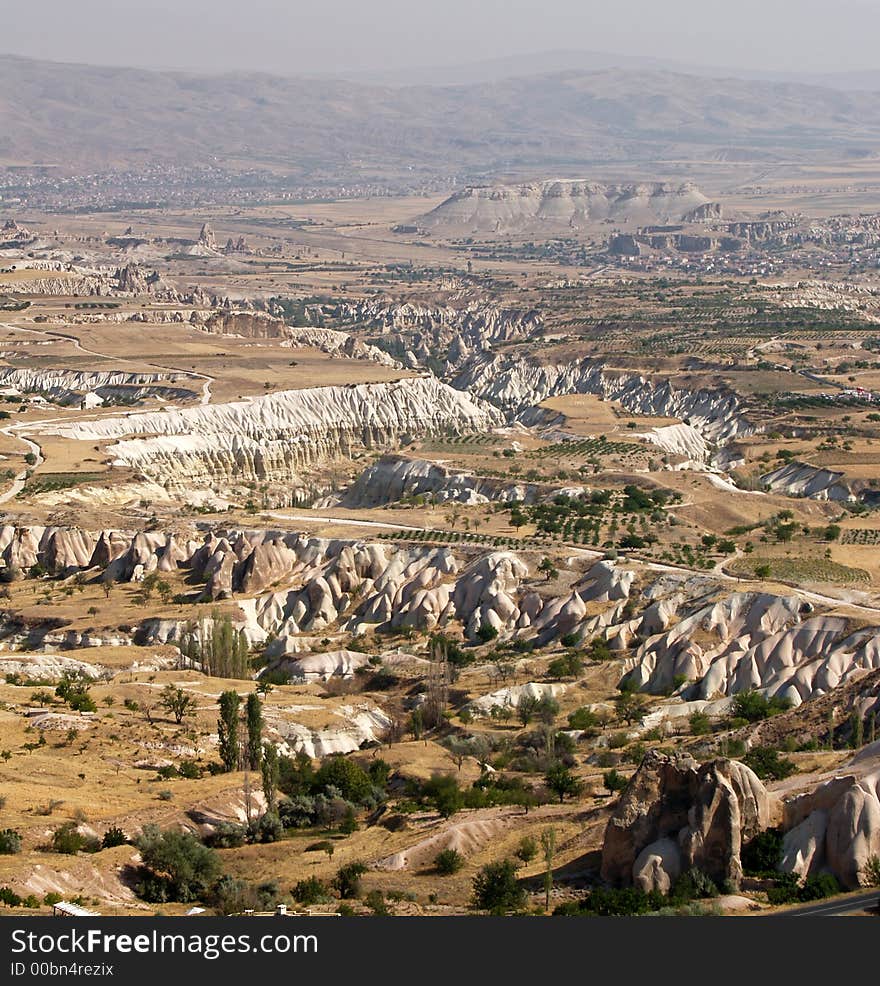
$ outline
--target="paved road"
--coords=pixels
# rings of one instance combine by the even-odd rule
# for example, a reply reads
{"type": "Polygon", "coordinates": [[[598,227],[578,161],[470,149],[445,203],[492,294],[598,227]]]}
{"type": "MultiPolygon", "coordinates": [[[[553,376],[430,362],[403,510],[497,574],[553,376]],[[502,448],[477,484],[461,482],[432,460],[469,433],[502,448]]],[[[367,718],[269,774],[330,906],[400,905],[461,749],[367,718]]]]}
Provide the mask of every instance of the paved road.
{"type": "Polygon", "coordinates": [[[800,917],[841,916],[852,913],[857,913],[876,907],[880,894],[880,889],[876,888],[869,892],[834,898],[803,906],[783,912],[785,916],[800,917]]]}

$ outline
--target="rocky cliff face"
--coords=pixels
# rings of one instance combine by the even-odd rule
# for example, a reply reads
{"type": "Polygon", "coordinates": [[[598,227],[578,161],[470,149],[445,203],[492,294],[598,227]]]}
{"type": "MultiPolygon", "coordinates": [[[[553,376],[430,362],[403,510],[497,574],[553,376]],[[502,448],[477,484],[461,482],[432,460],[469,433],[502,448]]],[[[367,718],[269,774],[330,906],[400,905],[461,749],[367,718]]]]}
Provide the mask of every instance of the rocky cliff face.
{"type": "Polygon", "coordinates": [[[533,483],[507,483],[494,478],[485,478],[461,471],[454,471],[436,463],[425,460],[411,459],[396,455],[387,455],[367,468],[349,489],[336,501],[347,507],[374,507],[418,496],[424,497],[438,503],[449,502],[476,504],[494,501],[507,502],[511,501],[534,502],[537,490],[533,483]]]}
{"type": "Polygon", "coordinates": [[[157,481],[181,488],[194,484],[251,480],[281,480],[295,478],[299,470],[317,461],[350,456],[354,450],[391,447],[429,435],[483,432],[502,424],[501,415],[491,406],[444,385],[431,376],[381,384],[342,386],[280,392],[251,400],[163,412],[144,412],[89,421],[40,425],[38,431],[86,441],[121,439],[111,449],[118,463],[136,468],[157,481]]]}
{"type": "Polygon", "coordinates": [[[762,476],[761,480],[769,490],[793,496],[803,496],[821,500],[846,501],[855,499],[852,491],[846,481],[844,473],[825,469],[800,462],[790,462],[762,476]]]}
{"type": "Polygon", "coordinates": [[[364,301],[356,304],[347,304],[332,308],[324,306],[322,315],[335,320],[342,326],[350,325],[375,334],[375,344],[410,367],[422,365],[430,358],[442,358],[452,367],[458,366],[473,353],[489,349],[498,342],[528,339],[543,322],[536,311],[512,309],[484,303],[470,303],[463,306],[432,306],[408,302],[364,301]]]}
{"type": "Polygon", "coordinates": [[[690,684],[689,697],[707,699],[756,688],[798,704],[811,697],[829,691],[860,670],[880,669],[880,627],[859,627],[842,616],[811,616],[813,607],[796,595],[785,597],[767,593],[738,593],[701,605],[688,604],[672,596],[666,598],[664,616],[668,629],[647,638],[627,664],[626,680],[636,688],[657,693],[673,688],[676,676],[684,676],[690,684]]]}
{"type": "Polygon", "coordinates": [[[583,360],[565,364],[543,364],[530,360],[515,360],[491,354],[483,354],[470,360],[452,384],[494,404],[513,416],[551,397],[575,393],[596,394],[618,402],[631,413],[686,418],[691,427],[710,442],[723,443],[735,437],[753,434],[758,427],[749,420],[747,410],[733,393],[717,390],[687,390],[675,387],[669,380],[653,380],[638,374],[607,370],[603,365],[592,360],[583,360]]]}
{"type": "Polygon", "coordinates": [[[822,783],[812,791],[800,795],[785,802],[783,826],[785,832],[781,868],[803,879],[825,871],[831,871],[846,888],[853,889],[868,883],[867,864],[872,857],[880,855],[880,742],[866,747],[846,766],[841,774],[822,783]]]}
{"type": "MultiPolygon", "coordinates": [[[[678,674],[687,677],[686,697],[699,703],[754,688],[801,703],[856,679],[861,672],[880,668],[880,628],[857,625],[838,615],[815,615],[801,597],[735,592],[709,575],[661,574],[636,591],[637,568],[605,560],[594,562],[565,590],[553,595],[538,591],[525,557],[510,551],[315,538],[288,531],[228,529],[172,532],[85,531],[75,528],[6,525],[0,528],[0,578],[7,581],[25,577],[36,564],[57,576],[85,572],[91,577],[136,582],[151,572],[190,571],[208,599],[235,598],[241,610],[241,624],[255,642],[276,634],[283,654],[295,650],[300,635],[329,631],[355,635],[379,625],[429,631],[444,625],[458,626],[473,640],[484,623],[496,629],[501,637],[532,639],[541,645],[569,633],[586,640],[600,633],[615,651],[639,642],[634,656],[625,662],[625,677],[634,688],[665,693],[674,690],[678,674]]],[[[147,642],[175,639],[177,627],[153,621],[142,629],[147,642]]]]}
{"type": "Polygon", "coordinates": [[[89,395],[99,397],[97,403],[120,400],[133,403],[153,397],[158,399],[184,401],[195,399],[196,393],[182,385],[191,380],[185,373],[164,372],[144,373],[114,371],[77,371],[56,369],[36,370],[25,368],[2,367],[0,371],[0,387],[10,388],[23,394],[39,394],[54,403],[67,406],[77,406],[89,395]]]}
{"type": "Polygon", "coordinates": [[[721,759],[700,765],[687,754],[664,754],[650,750],[624,791],[606,829],[602,853],[601,875],[604,881],[619,886],[635,885],[647,890],[668,891],[679,874],[695,867],[711,878],[719,886],[738,886],[742,876],[741,847],[770,824],[770,798],[762,783],[750,769],[740,762],[721,759]]]}

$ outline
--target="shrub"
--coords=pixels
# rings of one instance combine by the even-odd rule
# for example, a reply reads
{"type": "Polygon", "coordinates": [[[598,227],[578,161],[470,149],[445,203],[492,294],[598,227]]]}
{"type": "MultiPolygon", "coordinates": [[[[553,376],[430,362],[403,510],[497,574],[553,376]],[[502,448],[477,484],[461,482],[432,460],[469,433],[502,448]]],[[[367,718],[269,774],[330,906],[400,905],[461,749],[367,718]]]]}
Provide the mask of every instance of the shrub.
{"type": "Polygon", "coordinates": [[[743,762],[752,769],[757,776],[761,779],[783,780],[797,770],[795,763],[787,758],[781,757],[778,750],[768,747],[756,747],[748,751],[743,758],[743,762]]]}
{"type": "Polygon", "coordinates": [[[465,866],[465,860],[461,853],[454,849],[449,848],[441,851],[435,858],[435,870],[438,874],[445,875],[451,875],[460,871],[465,866]]]}
{"type": "Polygon", "coordinates": [[[50,846],[52,851],[57,853],[74,855],[83,849],[86,840],[77,830],[76,823],[71,821],[60,826],[53,834],[50,846]]]}
{"type": "Polygon", "coordinates": [[[520,909],[525,905],[526,891],[519,883],[516,876],[516,867],[512,860],[502,860],[488,864],[481,869],[473,881],[473,902],[475,907],[496,914],[500,914],[520,909]]]}
{"type": "Polygon", "coordinates": [[[291,895],[296,902],[308,906],[323,903],[327,903],[330,899],[329,891],[325,883],[316,877],[312,876],[298,882],[291,891],[291,895]]]}
{"type": "Polygon", "coordinates": [[[613,793],[621,791],[627,786],[628,782],[627,778],[619,773],[616,769],[607,770],[603,775],[603,784],[609,792],[613,793]]]}
{"type": "Polygon", "coordinates": [[[386,903],[384,895],[380,889],[374,889],[367,894],[364,900],[365,905],[370,909],[375,916],[387,916],[391,913],[386,903]]]}
{"type": "Polygon", "coordinates": [[[0,830],[0,855],[12,855],[21,852],[21,845],[22,841],[20,833],[16,830],[9,828],[0,830]]]}
{"type": "Polygon", "coordinates": [[[554,915],[593,915],[606,917],[639,915],[657,911],[668,903],[667,899],[657,891],[645,892],[638,888],[631,887],[620,889],[608,889],[600,888],[594,889],[584,900],[567,902],[558,906],[554,911],[554,915]]]}
{"type": "Polygon", "coordinates": [[[880,856],[875,854],[867,859],[862,875],[862,880],[864,884],[875,887],[880,885],[880,856]]]}
{"type": "Polygon", "coordinates": [[[731,712],[733,719],[744,719],[748,722],[755,722],[763,720],[791,708],[791,701],[777,697],[769,698],[759,692],[751,689],[737,694],[734,699],[731,712]]]}
{"type": "Polygon", "coordinates": [[[247,829],[242,825],[221,821],[210,835],[206,836],[205,841],[210,847],[218,849],[238,848],[244,845],[247,840],[247,829]]]}
{"type": "Polygon", "coordinates": [[[712,732],[710,717],[705,713],[700,712],[693,712],[689,718],[690,731],[693,736],[706,735],[712,732]]]}
{"type": "Polygon", "coordinates": [[[157,902],[172,901],[188,902],[204,895],[217,878],[220,865],[213,850],[205,846],[192,833],[169,830],[162,831],[157,825],[149,824],[144,826],[136,844],[142,859],[142,879],[138,891],[144,899],[157,902]]]}
{"type": "Polygon", "coordinates": [[[568,715],[568,724],[571,729],[585,730],[597,727],[599,724],[599,719],[597,715],[586,707],[581,707],[568,715]]]}
{"type": "Polygon", "coordinates": [[[0,889],[0,903],[3,903],[10,907],[19,907],[22,903],[22,898],[17,894],[8,886],[2,886],[0,889]]]}
{"type": "Polygon", "coordinates": [[[105,849],[127,844],[128,840],[124,832],[119,828],[115,826],[111,826],[104,834],[101,841],[101,848],[105,849]]]}
{"type": "Polygon", "coordinates": [[[745,874],[759,876],[771,873],[775,875],[782,857],[783,835],[780,829],[771,828],[759,833],[742,848],[741,859],[745,874]]]}
{"type": "Polygon", "coordinates": [[[477,635],[481,642],[486,643],[497,638],[498,636],[498,630],[490,624],[486,623],[482,623],[477,631],[477,635]]]}
{"type": "Polygon", "coordinates": [[[357,898],[361,892],[361,879],[366,870],[366,866],[359,862],[352,862],[338,870],[333,882],[342,900],[357,898]]]}
{"type": "Polygon", "coordinates": [[[841,893],[841,888],[837,880],[832,874],[822,873],[815,876],[809,877],[801,888],[797,898],[801,901],[810,901],[822,899],[841,893]]]}
{"type": "Polygon", "coordinates": [[[719,892],[713,881],[702,871],[696,868],[691,868],[680,876],[676,881],[670,896],[675,901],[683,902],[697,899],[713,898],[718,896],[719,892]]]}
{"type": "Polygon", "coordinates": [[[522,863],[527,864],[534,860],[537,855],[538,849],[537,841],[532,836],[524,836],[517,847],[515,855],[522,863]]]}

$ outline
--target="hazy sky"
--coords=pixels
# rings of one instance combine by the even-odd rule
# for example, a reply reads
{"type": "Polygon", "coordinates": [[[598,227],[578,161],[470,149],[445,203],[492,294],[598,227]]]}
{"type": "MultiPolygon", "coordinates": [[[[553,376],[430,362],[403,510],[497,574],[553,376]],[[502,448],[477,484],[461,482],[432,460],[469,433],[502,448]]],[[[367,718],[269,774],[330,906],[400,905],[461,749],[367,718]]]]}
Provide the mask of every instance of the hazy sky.
{"type": "Polygon", "coordinates": [[[604,51],[675,59],[687,62],[765,70],[813,72],[880,69],[880,0],[431,0],[286,0],[31,0],[0,0],[0,51],[56,60],[198,70],[258,69],[289,74],[394,69],[462,63],[516,54],[557,49],[604,51]]]}

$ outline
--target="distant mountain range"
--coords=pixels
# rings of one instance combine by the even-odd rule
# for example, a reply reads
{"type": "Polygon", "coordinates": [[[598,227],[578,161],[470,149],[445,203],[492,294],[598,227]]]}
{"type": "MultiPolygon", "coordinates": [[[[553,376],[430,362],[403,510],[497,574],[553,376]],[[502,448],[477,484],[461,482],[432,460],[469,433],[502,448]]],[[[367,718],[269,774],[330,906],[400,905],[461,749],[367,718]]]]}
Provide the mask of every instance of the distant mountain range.
{"type": "Polygon", "coordinates": [[[698,160],[729,155],[756,159],[877,154],[880,149],[880,93],[843,90],[790,82],[706,77],[649,66],[560,71],[514,76],[450,85],[387,85],[326,78],[292,78],[255,74],[201,75],[53,63],[0,55],[0,165],[50,165],[70,173],[115,168],[141,169],[151,164],[214,165],[222,168],[271,167],[289,174],[362,181],[381,176],[499,174],[527,171],[546,175],[579,172],[603,162],[673,158],[698,160]]]}

